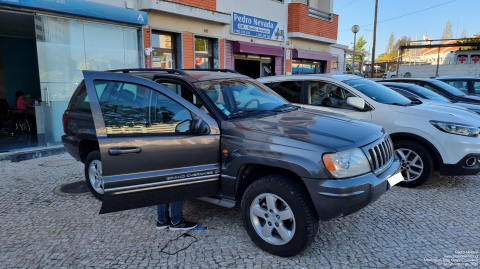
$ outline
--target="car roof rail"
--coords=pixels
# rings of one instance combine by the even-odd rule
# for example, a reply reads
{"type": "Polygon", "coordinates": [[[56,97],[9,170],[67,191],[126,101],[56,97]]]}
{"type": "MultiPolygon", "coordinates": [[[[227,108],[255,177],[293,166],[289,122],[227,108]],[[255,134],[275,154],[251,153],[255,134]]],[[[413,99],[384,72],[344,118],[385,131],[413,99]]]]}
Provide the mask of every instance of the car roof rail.
{"type": "Polygon", "coordinates": [[[181,70],[192,71],[211,71],[218,72],[231,73],[240,74],[240,73],[234,70],[228,69],[183,69],[181,70]]]}
{"type": "Polygon", "coordinates": [[[132,68],[128,69],[122,69],[108,70],[104,72],[120,72],[124,73],[137,72],[165,72],[171,74],[175,74],[175,73],[189,76],[189,74],[179,69],[170,69],[152,68],[132,68]]]}

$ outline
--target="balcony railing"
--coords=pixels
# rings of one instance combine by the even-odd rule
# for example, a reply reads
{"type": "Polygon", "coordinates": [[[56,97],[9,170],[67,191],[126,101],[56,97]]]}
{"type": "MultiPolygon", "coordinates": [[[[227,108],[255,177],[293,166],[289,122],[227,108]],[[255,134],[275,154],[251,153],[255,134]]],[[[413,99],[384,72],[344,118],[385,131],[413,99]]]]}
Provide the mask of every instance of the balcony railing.
{"type": "Polygon", "coordinates": [[[331,22],[333,21],[333,14],[328,12],[323,11],[309,6],[308,10],[308,14],[309,16],[324,20],[331,22]]]}

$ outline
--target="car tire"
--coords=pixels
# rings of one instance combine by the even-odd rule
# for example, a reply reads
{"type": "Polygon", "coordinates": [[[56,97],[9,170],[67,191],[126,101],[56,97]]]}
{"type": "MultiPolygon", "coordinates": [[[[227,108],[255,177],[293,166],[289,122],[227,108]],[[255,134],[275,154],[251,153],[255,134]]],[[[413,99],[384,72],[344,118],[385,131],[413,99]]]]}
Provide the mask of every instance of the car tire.
{"type": "Polygon", "coordinates": [[[398,183],[399,186],[411,188],[417,187],[423,185],[432,175],[434,171],[434,160],[432,155],[428,149],[421,144],[414,141],[406,140],[401,140],[393,142],[395,151],[401,162],[401,172],[405,179],[405,180],[398,183]]]}
{"type": "Polygon", "coordinates": [[[241,206],[242,218],[244,226],[251,239],[263,250],[272,254],[284,257],[288,257],[293,256],[303,251],[313,242],[318,230],[319,219],[308,192],[300,184],[288,177],[280,175],[269,175],[260,178],[254,182],[248,187],[243,196],[241,206]]]}
{"type": "Polygon", "coordinates": [[[396,78],[396,75],[393,75],[389,78],[396,78]]]}
{"type": "Polygon", "coordinates": [[[95,150],[90,152],[87,157],[85,161],[85,174],[86,184],[91,192],[97,199],[102,200],[104,195],[103,184],[102,169],[101,156],[99,150],[95,150]]]}

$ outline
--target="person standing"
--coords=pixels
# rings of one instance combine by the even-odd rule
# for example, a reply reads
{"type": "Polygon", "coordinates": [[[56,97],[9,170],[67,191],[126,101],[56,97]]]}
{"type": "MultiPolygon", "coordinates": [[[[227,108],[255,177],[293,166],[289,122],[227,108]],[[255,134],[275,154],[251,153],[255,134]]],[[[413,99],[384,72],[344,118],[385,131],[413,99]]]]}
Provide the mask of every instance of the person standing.
{"type": "Polygon", "coordinates": [[[156,227],[157,230],[161,230],[168,227],[170,231],[183,230],[190,230],[197,227],[197,223],[187,221],[183,219],[182,202],[173,202],[169,204],[163,204],[157,205],[157,215],[158,215],[156,227]]]}

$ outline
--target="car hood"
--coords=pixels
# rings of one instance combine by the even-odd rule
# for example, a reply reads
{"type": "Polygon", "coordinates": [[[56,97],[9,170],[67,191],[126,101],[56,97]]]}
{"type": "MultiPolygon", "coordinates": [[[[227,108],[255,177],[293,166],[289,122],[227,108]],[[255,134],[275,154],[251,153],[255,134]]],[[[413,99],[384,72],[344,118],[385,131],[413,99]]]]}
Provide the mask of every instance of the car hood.
{"type": "Polygon", "coordinates": [[[425,103],[442,106],[446,107],[450,107],[455,108],[462,109],[462,108],[476,111],[480,111],[480,105],[477,105],[465,103],[459,103],[461,102],[456,103],[440,101],[436,100],[427,99],[423,99],[417,98],[420,100],[424,103],[425,103]]]}
{"type": "Polygon", "coordinates": [[[461,107],[456,107],[452,105],[446,104],[422,103],[424,104],[409,106],[403,106],[389,105],[392,109],[398,112],[420,116],[429,118],[432,120],[439,120],[449,122],[453,122],[476,125],[480,124],[480,116],[473,112],[461,107]]]}
{"type": "MultiPolygon", "coordinates": [[[[281,137],[306,142],[341,151],[363,146],[372,142],[383,136],[385,132],[382,127],[370,123],[348,118],[340,117],[336,114],[303,108],[300,109],[268,116],[255,118],[251,117],[234,120],[237,129],[267,135],[262,138],[267,142],[285,144],[288,146],[295,146],[294,143],[279,140],[275,141],[275,137],[281,137]]],[[[246,137],[253,139],[251,134],[246,135],[246,137]]]]}

